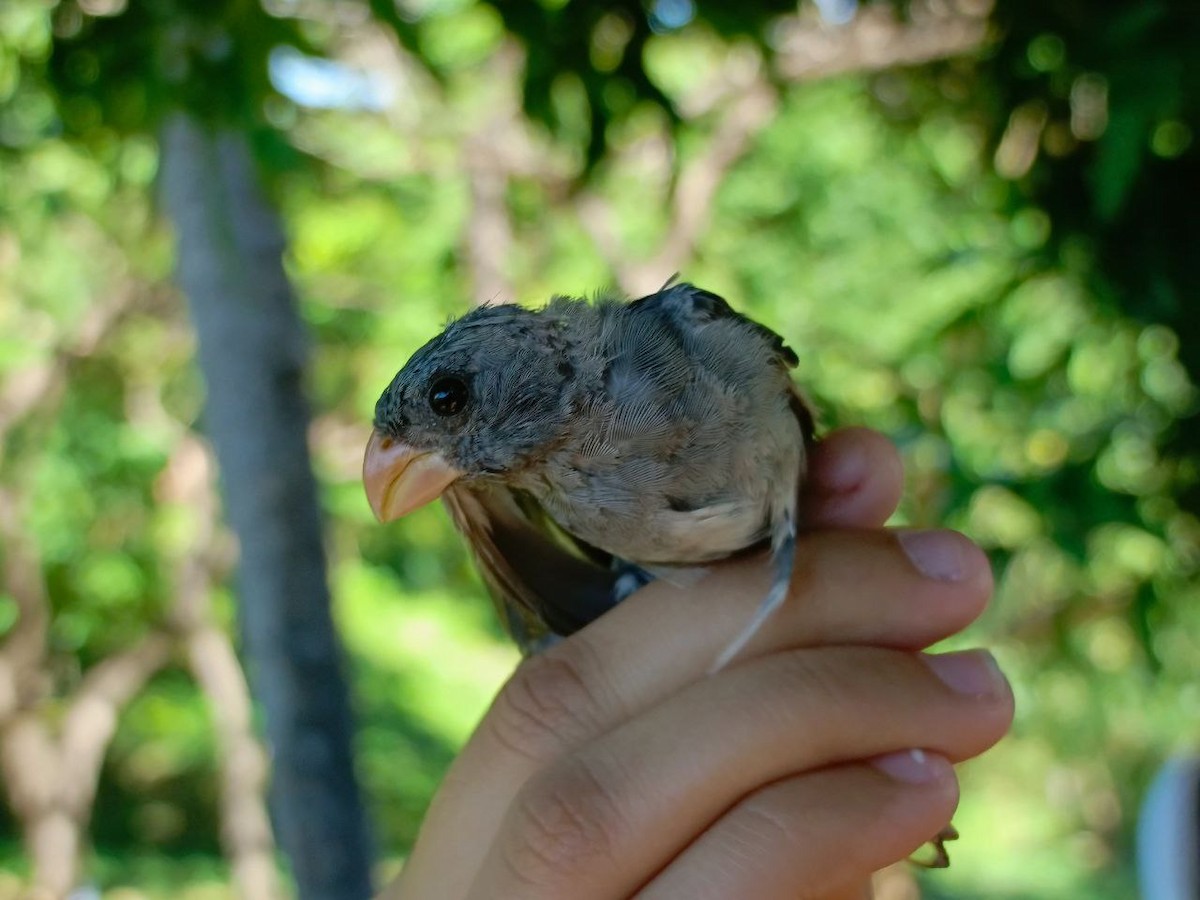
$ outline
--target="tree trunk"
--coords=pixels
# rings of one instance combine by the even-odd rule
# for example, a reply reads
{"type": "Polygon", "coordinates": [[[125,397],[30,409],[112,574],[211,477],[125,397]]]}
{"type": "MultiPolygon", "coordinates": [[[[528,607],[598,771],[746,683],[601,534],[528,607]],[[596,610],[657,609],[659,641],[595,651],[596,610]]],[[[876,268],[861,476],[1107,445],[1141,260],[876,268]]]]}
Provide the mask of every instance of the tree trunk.
{"type": "Polygon", "coordinates": [[[200,364],[207,386],[206,429],[215,447],[228,517],[240,544],[239,585],[243,645],[252,684],[263,707],[273,766],[271,801],[280,843],[290,859],[300,898],[359,900],[370,896],[368,835],[351,756],[352,723],[340,655],[331,620],[317,495],[307,447],[308,412],[301,385],[306,339],[281,262],[283,235],[277,217],[264,200],[244,135],[230,132],[214,133],[186,114],[177,114],[165,124],[162,137],[162,184],[165,209],[175,225],[178,243],[178,281],[187,295],[198,335],[200,364]]]}
{"type": "Polygon", "coordinates": [[[185,639],[190,670],[208,701],[215,728],[221,761],[220,776],[222,845],[232,870],[232,880],[238,895],[245,900],[276,900],[282,896],[276,866],[274,837],[262,800],[269,764],[252,728],[250,699],[241,670],[227,635],[216,626],[203,624],[192,629],[185,639]]]}
{"type": "Polygon", "coordinates": [[[0,724],[0,764],[11,807],[20,823],[31,861],[33,896],[61,900],[76,885],[82,852],[105,753],[113,737],[120,712],[169,661],[172,641],[165,633],[152,631],[137,643],[98,662],[85,673],[76,690],[68,698],[65,713],[43,698],[12,714],[0,724]],[[56,735],[49,724],[57,719],[59,727],[56,735]]]}
{"type": "Polygon", "coordinates": [[[39,813],[25,825],[25,841],[30,857],[30,863],[33,872],[31,898],[61,900],[68,897],[76,884],[86,822],[80,821],[61,808],[52,808],[39,813]]]}
{"type": "Polygon", "coordinates": [[[73,814],[62,789],[62,753],[38,711],[21,711],[6,721],[0,735],[0,759],[12,809],[21,825],[22,835],[31,868],[31,896],[62,900],[75,887],[79,869],[83,830],[87,824],[73,814]]]}

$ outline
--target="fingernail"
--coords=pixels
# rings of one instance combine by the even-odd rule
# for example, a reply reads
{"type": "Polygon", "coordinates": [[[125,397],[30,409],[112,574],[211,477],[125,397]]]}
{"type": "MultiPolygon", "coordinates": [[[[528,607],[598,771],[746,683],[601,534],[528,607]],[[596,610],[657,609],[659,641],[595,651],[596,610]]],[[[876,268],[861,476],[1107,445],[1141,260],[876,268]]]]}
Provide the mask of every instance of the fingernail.
{"type": "Polygon", "coordinates": [[[972,568],[968,557],[971,546],[967,540],[955,532],[946,530],[902,530],[896,533],[901,547],[915,567],[925,576],[934,580],[950,582],[959,581],[967,577],[972,568]]]}
{"type": "Polygon", "coordinates": [[[950,767],[948,761],[941,756],[927,753],[919,748],[896,752],[877,757],[870,761],[873,766],[895,781],[911,784],[926,784],[939,780],[950,767]]]}
{"type": "Polygon", "coordinates": [[[991,653],[985,650],[972,650],[936,655],[925,655],[921,658],[945,684],[957,693],[980,698],[990,698],[999,696],[1007,690],[1007,681],[991,653]]]}

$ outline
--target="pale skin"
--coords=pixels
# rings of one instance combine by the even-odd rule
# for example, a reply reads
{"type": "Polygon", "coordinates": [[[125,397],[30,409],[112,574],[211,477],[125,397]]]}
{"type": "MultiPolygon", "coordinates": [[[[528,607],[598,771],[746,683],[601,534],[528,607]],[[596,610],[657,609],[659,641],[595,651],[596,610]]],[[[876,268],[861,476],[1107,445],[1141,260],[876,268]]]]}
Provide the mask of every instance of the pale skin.
{"type": "Polygon", "coordinates": [[[933,656],[920,651],[965,627],[981,613],[992,592],[991,570],[983,553],[963,536],[948,531],[898,532],[881,528],[896,508],[904,480],[898,453],[886,438],[864,429],[845,429],[826,438],[814,453],[793,582],[785,605],[734,664],[712,676],[706,669],[759,603],[771,574],[763,559],[724,564],[690,589],[655,582],[549,652],[519,665],[455,762],[429,810],[403,874],[381,895],[389,900],[502,900],[664,898],[790,900],[868,897],[870,873],[909,856],[950,821],[959,796],[953,764],[985,751],[1008,731],[1013,711],[1011,689],[985,650],[933,656]]]}

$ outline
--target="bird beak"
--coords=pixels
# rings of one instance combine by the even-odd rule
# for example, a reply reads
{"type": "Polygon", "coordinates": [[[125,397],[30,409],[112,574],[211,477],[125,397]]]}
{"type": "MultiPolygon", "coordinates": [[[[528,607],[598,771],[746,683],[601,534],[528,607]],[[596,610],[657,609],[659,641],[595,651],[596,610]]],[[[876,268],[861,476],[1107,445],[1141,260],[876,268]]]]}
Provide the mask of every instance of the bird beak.
{"type": "Polygon", "coordinates": [[[372,434],[366,448],[363,464],[363,479],[367,497],[374,514],[381,523],[397,519],[439,497],[449,485],[459,478],[463,473],[448,463],[441,454],[417,450],[405,443],[383,434],[376,430],[372,434]]]}

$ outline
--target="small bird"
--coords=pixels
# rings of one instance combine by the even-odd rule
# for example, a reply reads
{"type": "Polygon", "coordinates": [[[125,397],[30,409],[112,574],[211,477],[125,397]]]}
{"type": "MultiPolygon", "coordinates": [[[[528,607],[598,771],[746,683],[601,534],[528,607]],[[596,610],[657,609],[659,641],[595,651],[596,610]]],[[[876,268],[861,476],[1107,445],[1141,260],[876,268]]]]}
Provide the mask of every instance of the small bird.
{"type": "Polygon", "coordinates": [[[371,506],[380,521],[392,521],[441,495],[469,544],[510,631],[525,651],[536,649],[550,635],[564,636],[580,629],[652,577],[687,584],[708,564],[769,543],[773,556],[774,580],[755,616],[713,664],[716,671],[733,659],[785,598],[791,576],[797,525],[797,502],[814,433],[812,412],[788,375],[799,359],[777,334],[735,311],[720,296],[687,283],[669,284],[639,300],[554,298],[541,310],[505,305],[477,308],[456,321],[414,354],[380,396],[364,461],[364,483],[371,506]]]}
{"type": "MultiPolygon", "coordinates": [[[[368,500],[378,520],[387,523],[441,496],[471,547],[509,631],[526,653],[582,628],[653,577],[688,583],[708,564],[769,544],[775,574],[756,613],[710,667],[715,672],[734,659],[786,598],[794,560],[798,499],[815,436],[812,409],[789,377],[799,358],[776,333],[733,310],[723,298],[688,283],[669,284],[639,300],[554,298],[540,311],[505,305],[477,308],[456,321],[415,353],[378,399],[362,472],[368,500]]],[[[943,842],[958,837],[952,825],[933,838],[933,858],[918,863],[931,868],[949,865],[943,842]]]]}

